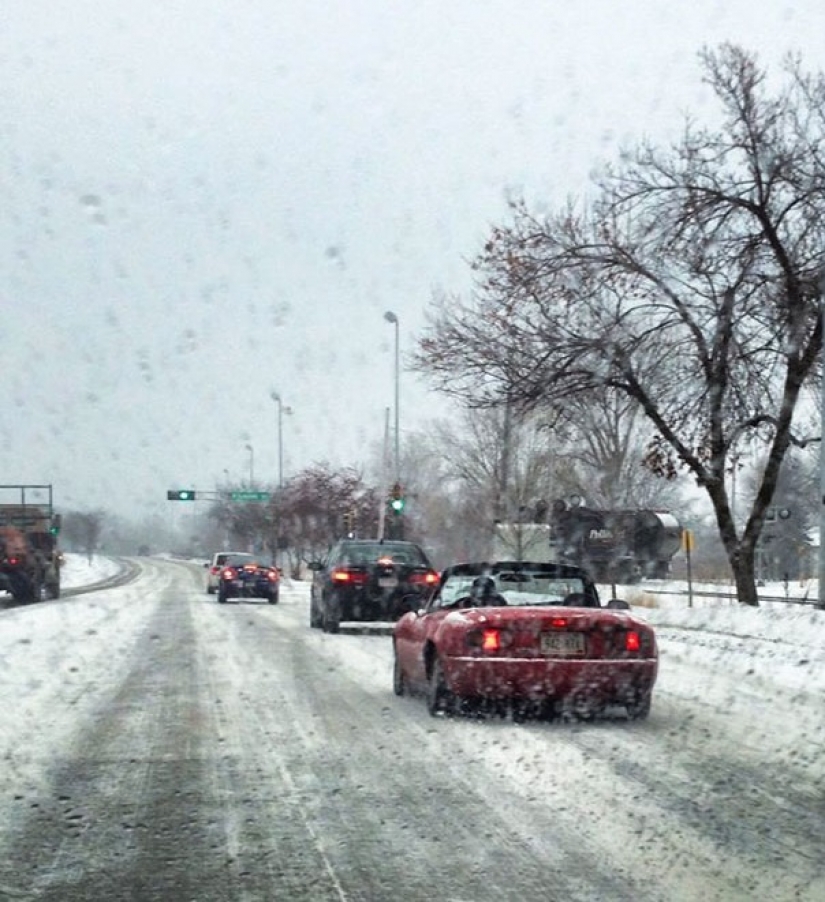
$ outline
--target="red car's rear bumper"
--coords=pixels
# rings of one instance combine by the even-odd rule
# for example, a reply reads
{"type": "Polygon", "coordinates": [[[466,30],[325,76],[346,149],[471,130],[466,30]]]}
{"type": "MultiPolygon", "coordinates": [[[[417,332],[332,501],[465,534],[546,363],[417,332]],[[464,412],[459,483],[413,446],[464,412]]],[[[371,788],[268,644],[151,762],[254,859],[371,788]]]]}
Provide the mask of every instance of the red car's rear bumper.
{"type": "Polygon", "coordinates": [[[442,658],[444,674],[449,689],[458,696],[509,699],[537,699],[580,697],[596,702],[620,704],[651,691],[656,680],[658,665],[657,659],[581,660],[535,659],[467,656],[442,658]]]}

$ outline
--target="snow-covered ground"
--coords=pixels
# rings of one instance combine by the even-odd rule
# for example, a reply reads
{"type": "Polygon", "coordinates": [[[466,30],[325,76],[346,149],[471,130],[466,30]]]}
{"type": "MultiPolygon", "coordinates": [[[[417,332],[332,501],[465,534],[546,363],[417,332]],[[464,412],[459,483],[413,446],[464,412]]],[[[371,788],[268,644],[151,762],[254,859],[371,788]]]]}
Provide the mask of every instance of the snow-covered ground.
{"type": "MultiPolygon", "coordinates": [[[[468,765],[520,801],[514,812],[544,802],[595,846],[631,870],[662,860],[662,887],[678,886],[683,892],[660,897],[699,901],[701,884],[689,889],[697,868],[727,868],[747,891],[715,900],[766,898],[762,891],[778,880],[773,899],[817,900],[825,898],[825,880],[816,850],[823,829],[820,800],[825,787],[825,613],[811,606],[769,602],[754,610],[714,596],[695,597],[690,608],[685,596],[664,594],[681,588],[677,584],[618,589],[639,614],[656,626],[662,660],[649,723],[596,725],[582,729],[535,725],[445,723],[429,719],[420,700],[392,696],[392,643],[346,632],[334,638],[308,628],[308,583],[285,581],[278,607],[223,608],[199,588],[199,573],[193,562],[185,570],[145,558],[139,584],[1,612],[0,647],[0,754],[9,764],[4,778],[10,794],[21,786],[43,786],[48,748],[68,748],[81,724],[90,722],[93,703],[124,680],[150,613],[167,590],[199,612],[192,622],[205,660],[216,669],[209,680],[226,696],[245,700],[243,704],[218,706],[240,717],[252,701],[249,688],[265,675],[250,669],[251,649],[286,635],[296,637],[302,654],[318,660],[319,699],[328,690],[346,710],[357,708],[365,736],[393,728],[437,762],[456,761],[456,780],[465,780],[468,765]],[[586,782],[588,803],[582,810],[574,785],[556,781],[560,769],[586,782]],[[750,851],[731,860],[723,845],[733,836],[750,851]],[[232,650],[225,662],[210,649],[232,650]],[[756,879],[749,855],[764,869],[756,879]],[[775,871],[764,862],[782,854],[775,871]]],[[[288,686],[280,702],[289,725],[311,745],[319,725],[311,718],[301,726],[306,687],[289,667],[274,682],[288,686]]],[[[117,561],[67,554],[62,583],[68,589],[96,583],[118,571],[117,561]]],[[[768,586],[764,594],[784,596],[784,586],[768,586]]],[[[503,800],[494,807],[503,818],[508,810],[503,800]]]]}
{"type": "Polygon", "coordinates": [[[76,588],[86,586],[100,581],[117,574],[121,570],[121,566],[116,560],[100,555],[94,555],[90,558],[86,555],[67,553],[64,557],[64,561],[61,571],[61,587],[66,588],[76,588]]]}
{"type": "MultiPolygon", "coordinates": [[[[667,654],[678,646],[680,657],[694,657],[698,672],[721,653],[725,653],[727,668],[738,668],[744,676],[754,673],[754,655],[758,654],[760,679],[791,690],[825,691],[825,613],[812,605],[789,602],[765,602],[758,608],[745,607],[729,600],[731,585],[693,585],[695,592],[709,593],[717,590],[720,596],[694,595],[689,606],[687,597],[686,588],[684,582],[656,583],[654,588],[619,587],[616,594],[630,602],[636,614],[644,617],[657,628],[666,664],[667,654]]],[[[85,555],[66,554],[61,583],[66,588],[86,586],[116,574],[121,567],[116,560],[97,555],[89,561],[85,555]]],[[[817,597],[817,582],[792,584],[770,584],[759,589],[764,596],[797,598],[808,601],[817,597]]],[[[609,588],[599,587],[603,598],[611,597],[609,588]]],[[[298,585],[294,588],[299,592],[307,587],[298,585]]]]}

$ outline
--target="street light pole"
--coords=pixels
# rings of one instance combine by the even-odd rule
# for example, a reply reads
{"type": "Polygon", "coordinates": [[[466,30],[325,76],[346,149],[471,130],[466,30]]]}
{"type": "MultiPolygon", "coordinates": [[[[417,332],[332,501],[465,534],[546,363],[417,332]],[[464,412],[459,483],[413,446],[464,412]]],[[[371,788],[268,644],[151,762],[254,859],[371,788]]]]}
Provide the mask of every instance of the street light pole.
{"type": "Polygon", "coordinates": [[[386,321],[394,325],[395,342],[394,357],[394,389],[395,393],[394,404],[394,465],[396,482],[400,482],[400,437],[399,422],[400,416],[399,407],[400,367],[399,344],[399,319],[393,311],[388,311],[383,315],[386,321]]]}
{"type": "Polygon", "coordinates": [[[252,487],[254,483],[254,451],[253,447],[249,442],[245,446],[250,455],[249,460],[249,469],[250,487],[252,487]]]}
{"type": "MultiPolygon", "coordinates": [[[[278,405],[278,480],[279,488],[283,488],[283,415],[284,411],[282,399],[279,393],[273,390],[270,396],[278,405]]],[[[287,408],[287,413],[291,411],[287,408]]]]}
{"type": "Polygon", "coordinates": [[[819,547],[818,552],[818,606],[819,610],[825,611],[825,269],[823,269],[820,282],[820,296],[819,305],[820,329],[822,333],[820,358],[822,372],[820,390],[820,486],[819,547]]]}

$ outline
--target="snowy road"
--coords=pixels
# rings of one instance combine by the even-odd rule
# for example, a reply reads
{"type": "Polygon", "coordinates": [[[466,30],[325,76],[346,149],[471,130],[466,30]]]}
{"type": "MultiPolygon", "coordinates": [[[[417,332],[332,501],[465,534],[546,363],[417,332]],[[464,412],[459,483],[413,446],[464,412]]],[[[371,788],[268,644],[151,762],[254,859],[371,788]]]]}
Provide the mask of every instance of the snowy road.
{"type": "Polygon", "coordinates": [[[662,674],[649,721],[629,724],[623,717],[587,724],[431,719],[420,699],[397,699],[391,692],[391,649],[387,636],[329,635],[308,628],[307,585],[283,587],[281,604],[218,604],[203,591],[203,570],[191,564],[143,559],[139,581],[128,586],[0,613],[0,790],[0,900],[364,900],[474,900],[814,900],[825,899],[825,714],[823,700],[824,649],[818,641],[796,643],[661,625],[662,674]],[[784,679],[776,685],[777,655],[784,679]]]}

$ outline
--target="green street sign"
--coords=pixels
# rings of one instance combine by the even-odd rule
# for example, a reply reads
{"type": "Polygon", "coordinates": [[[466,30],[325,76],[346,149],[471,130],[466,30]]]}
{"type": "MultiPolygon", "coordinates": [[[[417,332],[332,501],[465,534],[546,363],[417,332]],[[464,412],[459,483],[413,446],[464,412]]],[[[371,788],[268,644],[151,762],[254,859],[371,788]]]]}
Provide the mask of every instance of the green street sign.
{"type": "Polygon", "coordinates": [[[245,502],[266,502],[270,500],[270,493],[262,491],[233,491],[229,494],[232,501],[245,502]]]}

